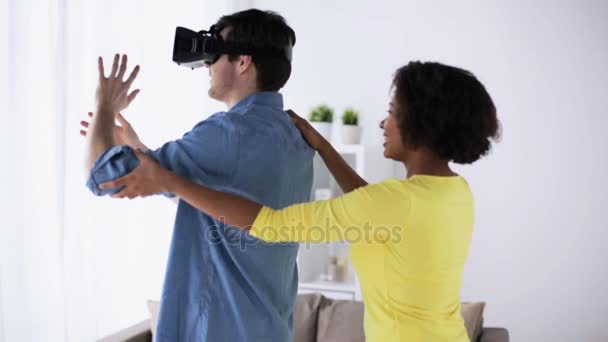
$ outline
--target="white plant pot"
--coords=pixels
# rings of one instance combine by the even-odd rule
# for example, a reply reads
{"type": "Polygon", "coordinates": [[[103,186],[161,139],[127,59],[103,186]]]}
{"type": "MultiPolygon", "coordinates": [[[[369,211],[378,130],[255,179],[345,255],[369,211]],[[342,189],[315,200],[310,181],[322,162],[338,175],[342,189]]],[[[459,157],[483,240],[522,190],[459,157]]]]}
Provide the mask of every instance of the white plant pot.
{"type": "Polygon", "coordinates": [[[342,143],[345,144],[359,144],[361,139],[361,127],[356,125],[342,125],[341,130],[342,143]]]}
{"type": "Polygon", "coordinates": [[[310,122],[311,126],[321,135],[328,141],[331,142],[332,131],[332,127],[331,123],[325,122],[310,122]]]}

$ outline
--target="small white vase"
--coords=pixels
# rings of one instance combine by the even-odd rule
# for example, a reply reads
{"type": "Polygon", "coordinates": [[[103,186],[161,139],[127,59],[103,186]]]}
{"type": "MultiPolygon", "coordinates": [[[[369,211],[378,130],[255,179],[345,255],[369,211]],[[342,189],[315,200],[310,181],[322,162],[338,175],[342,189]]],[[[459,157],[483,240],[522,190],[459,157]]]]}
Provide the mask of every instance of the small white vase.
{"type": "Polygon", "coordinates": [[[361,130],[360,126],[354,125],[342,125],[341,129],[341,133],[342,143],[345,144],[359,144],[360,142],[361,134],[361,130]]]}
{"type": "Polygon", "coordinates": [[[310,122],[311,126],[322,136],[328,141],[331,142],[332,131],[332,127],[331,123],[325,122],[310,122]]]}

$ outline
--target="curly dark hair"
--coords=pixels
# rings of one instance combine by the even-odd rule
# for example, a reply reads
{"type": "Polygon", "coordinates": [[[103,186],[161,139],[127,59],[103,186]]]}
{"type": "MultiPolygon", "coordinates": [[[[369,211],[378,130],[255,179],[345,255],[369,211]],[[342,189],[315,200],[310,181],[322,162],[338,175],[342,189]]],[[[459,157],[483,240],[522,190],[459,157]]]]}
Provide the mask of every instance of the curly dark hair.
{"type": "Polygon", "coordinates": [[[415,149],[422,147],[428,148],[444,160],[464,164],[471,164],[488,153],[491,147],[491,140],[498,141],[500,134],[500,124],[497,118],[496,109],[491,98],[484,87],[470,71],[437,63],[427,62],[411,62],[396,71],[391,88],[394,95],[398,126],[406,147],[415,149]]]}

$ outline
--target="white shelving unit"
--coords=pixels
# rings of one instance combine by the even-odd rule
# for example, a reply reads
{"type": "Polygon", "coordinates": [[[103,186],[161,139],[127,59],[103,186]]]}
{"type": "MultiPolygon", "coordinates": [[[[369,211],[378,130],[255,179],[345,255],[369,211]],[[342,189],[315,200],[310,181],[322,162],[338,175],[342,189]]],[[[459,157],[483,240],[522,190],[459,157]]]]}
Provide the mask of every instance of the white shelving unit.
{"type": "MultiPolygon", "coordinates": [[[[320,243],[314,244],[302,243],[298,257],[299,280],[299,293],[320,293],[329,298],[353,300],[361,300],[361,293],[357,277],[349,258],[346,280],[342,282],[325,280],[324,276],[327,272],[327,267],[331,250],[336,256],[343,256],[348,255],[348,244],[343,242],[335,243],[320,243]]],[[[369,183],[375,183],[394,176],[394,167],[395,163],[383,157],[383,146],[363,145],[345,145],[333,144],[336,149],[353,169],[369,183]]],[[[344,194],[320,157],[316,155],[314,161],[314,175],[311,199],[315,199],[315,190],[320,189],[329,189],[333,198],[344,194]]]]}

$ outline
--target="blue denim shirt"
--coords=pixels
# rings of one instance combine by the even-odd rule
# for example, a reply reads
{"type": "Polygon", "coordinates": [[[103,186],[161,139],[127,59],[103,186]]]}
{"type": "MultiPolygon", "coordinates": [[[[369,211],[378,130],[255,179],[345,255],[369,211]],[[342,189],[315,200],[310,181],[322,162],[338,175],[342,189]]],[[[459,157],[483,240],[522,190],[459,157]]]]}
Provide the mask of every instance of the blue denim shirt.
{"type": "MultiPolygon", "coordinates": [[[[293,311],[298,281],[296,263],[298,244],[268,244],[210,217],[180,199],[178,206],[162,296],[156,341],[293,341],[293,311]]],[[[282,208],[291,204],[308,201],[312,182],[314,152],[306,143],[288,115],[283,110],[282,96],[275,92],[261,92],[245,98],[227,112],[220,112],[199,123],[181,139],[167,143],[159,149],[147,153],[164,167],[195,182],[217,190],[240,195],[273,208],[282,208]]],[[[116,146],[105,151],[96,161],[87,184],[90,190],[98,196],[113,193],[119,189],[99,190],[98,184],[117,178],[136,168],[139,163],[130,147],[116,146]]]]}

